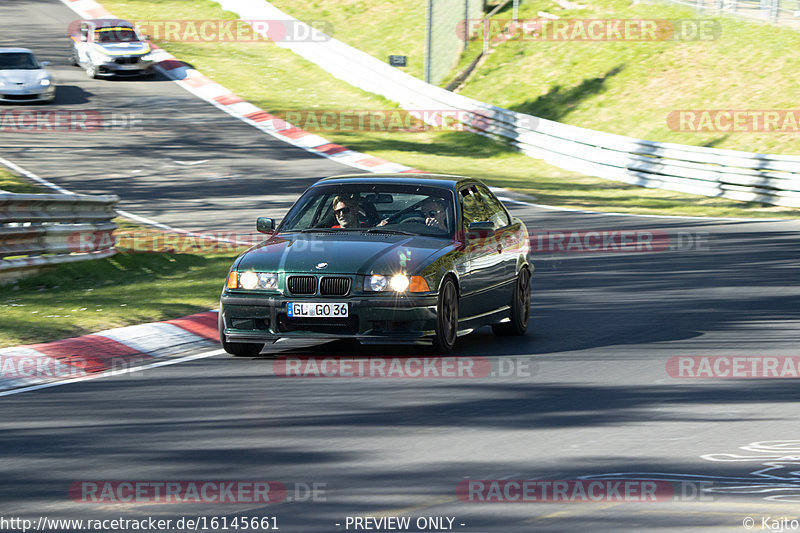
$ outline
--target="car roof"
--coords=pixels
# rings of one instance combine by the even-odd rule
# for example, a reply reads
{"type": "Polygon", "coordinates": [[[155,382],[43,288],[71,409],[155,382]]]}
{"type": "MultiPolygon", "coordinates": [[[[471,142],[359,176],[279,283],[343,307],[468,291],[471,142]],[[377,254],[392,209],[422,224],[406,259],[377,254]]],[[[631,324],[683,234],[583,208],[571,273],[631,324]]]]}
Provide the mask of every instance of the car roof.
{"type": "Polygon", "coordinates": [[[321,179],[314,184],[314,186],[320,185],[339,184],[366,183],[408,184],[415,185],[427,185],[445,188],[453,190],[458,189],[462,184],[467,183],[480,182],[476,178],[454,175],[426,173],[386,173],[384,174],[350,174],[333,176],[321,179]]]}
{"type": "Polygon", "coordinates": [[[133,28],[133,24],[130,22],[123,19],[105,18],[103,19],[91,19],[84,21],[91,23],[96,27],[101,29],[104,28],[122,27],[129,28],[133,28]]]}
{"type": "Polygon", "coordinates": [[[0,48],[0,53],[33,53],[30,49],[24,48],[0,48]]]}

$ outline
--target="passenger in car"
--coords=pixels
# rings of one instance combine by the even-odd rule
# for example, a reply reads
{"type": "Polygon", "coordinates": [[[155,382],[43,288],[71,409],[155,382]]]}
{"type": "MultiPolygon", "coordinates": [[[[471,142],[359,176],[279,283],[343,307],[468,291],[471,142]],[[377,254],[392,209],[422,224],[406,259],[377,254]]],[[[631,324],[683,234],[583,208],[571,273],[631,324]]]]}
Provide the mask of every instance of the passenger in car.
{"type": "Polygon", "coordinates": [[[332,226],[332,228],[355,228],[360,226],[358,217],[359,207],[357,200],[351,196],[337,195],[332,202],[332,207],[337,224],[332,226]]]}

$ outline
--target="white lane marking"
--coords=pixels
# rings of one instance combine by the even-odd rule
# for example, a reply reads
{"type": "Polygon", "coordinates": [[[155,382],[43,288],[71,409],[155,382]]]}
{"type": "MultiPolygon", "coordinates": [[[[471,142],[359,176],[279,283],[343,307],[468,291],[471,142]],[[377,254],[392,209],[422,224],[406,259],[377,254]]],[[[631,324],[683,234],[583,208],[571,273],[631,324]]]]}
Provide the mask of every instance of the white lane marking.
{"type": "Polygon", "coordinates": [[[157,227],[166,231],[184,234],[208,239],[218,241],[250,246],[253,246],[252,242],[221,238],[216,236],[203,233],[192,232],[188,230],[173,227],[166,224],[160,223],[151,219],[122,210],[116,210],[117,214],[124,218],[128,218],[136,222],[157,227]]]}
{"type": "Polygon", "coordinates": [[[0,164],[2,164],[13,171],[23,175],[36,182],[53,189],[63,194],[76,194],[68,190],[60,187],[48,181],[4,158],[0,157],[0,164]]]}
{"type": "Polygon", "coordinates": [[[153,220],[122,210],[116,210],[117,214],[123,217],[146,225],[150,225],[162,229],[169,231],[173,231],[176,229],[165,224],[157,222],[153,220]]]}
{"type": "Polygon", "coordinates": [[[210,160],[190,161],[181,161],[172,159],[171,161],[179,165],[188,166],[192,166],[206,163],[210,160]]]}
{"type": "MultiPolygon", "coordinates": [[[[144,224],[153,226],[168,231],[206,238],[213,240],[227,242],[244,245],[253,245],[249,242],[221,238],[211,235],[193,232],[163,224],[147,218],[122,210],[117,209],[116,212],[119,216],[144,224]]],[[[6,166],[12,170],[20,173],[47,187],[51,188],[63,194],[77,194],[53,183],[1,157],[0,158],[0,163],[6,166]]]]}
{"type": "Polygon", "coordinates": [[[204,352],[198,354],[160,361],[120,370],[112,370],[90,375],[42,384],[23,387],[21,388],[0,392],[0,397],[13,395],[53,387],[108,377],[121,375],[138,371],[176,364],[193,360],[207,358],[226,353],[221,349],[215,349],[215,350],[204,352]]]}
{"type": "Polygon", "coordinates": [[[724,453],[716,453],[701,455],[702,460],[716,462],[737,462],[756,463],[757,469],[741,476],[680,473],[646,472],[616,472],[583,476],[578,479],[615,479],[658,480],[672,482],[697,481],[708,484],[708,487],[700,487],[703,493],[730,494],[760,494],[763,500],[796,503],[800,501],[800,440],[776,440],[755,442],[739,448],[755,454],[747,455],[724,453]]]}
{"type": "MultiPolygon", "coordinates": [[[[157,227],[166,231],[170,231],[220,241],[244,245],[253,245],[249,242],[220,238],[215,236],[191,231],[173,227],[117,208],[116,213],[120,216],[147,225],[157,227]]],[[[12,170],[18,172],[43,185],[53,189],[63,194],[77,194],[53,183],[1,157],[0,158],[0,163],[6,166],[12,170]]]]}

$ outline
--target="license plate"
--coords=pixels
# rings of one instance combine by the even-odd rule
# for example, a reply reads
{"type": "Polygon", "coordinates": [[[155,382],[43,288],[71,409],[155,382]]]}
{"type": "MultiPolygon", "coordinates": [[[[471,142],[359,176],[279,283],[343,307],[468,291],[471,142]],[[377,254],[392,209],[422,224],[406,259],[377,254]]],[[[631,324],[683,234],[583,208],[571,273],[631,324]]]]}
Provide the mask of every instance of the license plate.
{"type": "Polygon", "coordinates": [[[348,304],[340,302],[287,302],[287,317],[319,317],[323,318],[340,317],[344,318],[348,317],[348,304]]]}

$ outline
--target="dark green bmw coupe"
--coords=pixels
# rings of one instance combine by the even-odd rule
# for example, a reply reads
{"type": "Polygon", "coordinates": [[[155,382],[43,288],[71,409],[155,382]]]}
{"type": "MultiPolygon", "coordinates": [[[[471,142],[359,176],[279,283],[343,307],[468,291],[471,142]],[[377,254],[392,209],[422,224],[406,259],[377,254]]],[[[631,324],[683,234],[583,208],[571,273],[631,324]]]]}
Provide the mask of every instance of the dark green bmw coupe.
{"type": "Polygon", "coordinates": [[[334,176],[318,181],[299,198],[276,229],[273,219],[258,218],[257,230],[270,236],[238,257],[231,268],[221,296],[219,326],[222,348],[234,355],[256,355],[268,344],[282,338],[328,339],[352,338],[366,344],[429,344],[439,353],[451,352],[458,336],[489,324],[496,334],[522,335],[526,332],[530,305],[530,280],[533,266],[528,259],[528,231],[521,220],[514,218],[483,183],[469,177],[417,174],[359,175],[334,176]]]}

